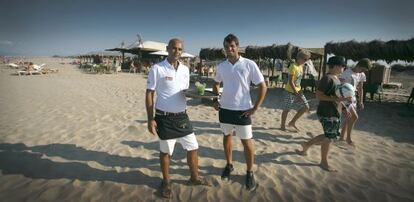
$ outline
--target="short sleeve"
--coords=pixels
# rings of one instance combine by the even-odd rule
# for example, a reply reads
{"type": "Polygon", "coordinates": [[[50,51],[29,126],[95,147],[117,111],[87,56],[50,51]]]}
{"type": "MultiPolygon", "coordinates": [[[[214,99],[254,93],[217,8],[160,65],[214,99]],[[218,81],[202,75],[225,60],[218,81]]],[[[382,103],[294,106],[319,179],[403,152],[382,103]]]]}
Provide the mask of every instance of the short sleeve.
{"type": "Polygon", "coordinates": [[[187,68],[185,73],[184,78],[183,90],[185,90],[189,88],[190,76],[189,77],[190,73],[189,75],[189,69],[187,68]]]}
{"type": "Polygon", "coordinates": [[[251,62],[251,76],[250,74],[251,78],[251,81],[256,85],[260,83],[264,82],[264,78],[259,68],[255,62],[251,62]]]}
{"type": "Polygon", "coordinates": [[[365,73],[362,72],[360,76],[360,82],[366,82],[366,77],[365,73]]]}
{"type": "Polygon", "coordinates": [[[222,82],[222,77],[220,69],[221,69],[220,66],[220,64],[217,68],[217,69],[214,80],[216,81],[214,82],[222,82]]]}
{"type": "Polygon", "coordinates": [[[298,71],[297,70],[294,65],[295,64],[291,64],[289,67],[288,71],[289,75],[297,76],[298,71]]]}
{"type": "Polygon", "coordinates": [[[148,75],[147,82],[147,89],[151,90],[155,90],[155,89],[157,85],[157,78],[156,80],[157,76],[156,68],[154,65],[150,70],[148,75]]]}

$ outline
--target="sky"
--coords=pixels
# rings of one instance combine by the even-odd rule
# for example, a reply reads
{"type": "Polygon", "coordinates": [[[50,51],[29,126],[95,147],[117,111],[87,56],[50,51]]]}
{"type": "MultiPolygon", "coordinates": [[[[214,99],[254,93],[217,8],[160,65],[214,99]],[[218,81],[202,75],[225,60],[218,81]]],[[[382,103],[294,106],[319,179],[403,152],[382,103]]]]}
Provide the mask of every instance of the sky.
{"type": "Polygon", "coordinates": [[[364,41],[370,41],[376,39],[387,41],[394,39],[404,40],[414,37],[414,0],[358,0],[332,1],[294,0],[289,1],[267,0],[236,1],[216,0],[206,0],[202,1],[192,0],[170,0],[166,1],[154,0],[106,0],[0,0],[0,55],[11,54],[44,56],[59,55],[72,55],[79,54],[116,47],[124,41],[128,45],[137,40],[136,34],[140,34],[144,40],[157,41],[167,43],[169,39],[176,37],[183,39],[185,51],[193,54],[198,55],[201,48],[222,47],[222,43],[225,36],[230,33],[236,34],[240,41],[240,46],[257,45],[285,44],[289,42],[300,47],[311,48],[321,48],[329,41],[338,42],[351,40],[364,41]]]}

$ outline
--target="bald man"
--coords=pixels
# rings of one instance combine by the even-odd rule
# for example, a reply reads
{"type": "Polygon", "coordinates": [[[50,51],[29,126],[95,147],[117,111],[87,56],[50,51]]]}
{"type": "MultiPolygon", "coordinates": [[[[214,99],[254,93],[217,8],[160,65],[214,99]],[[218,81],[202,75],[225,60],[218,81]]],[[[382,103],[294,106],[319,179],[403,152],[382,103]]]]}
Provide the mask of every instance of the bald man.
{"type": "Polygon", "coordinates": [[[184,92],[189,86],[189,68],[179,61],[183,50],[183,41],[179,39],[175,38],[170,40],[167,47],[168,57],[163,61],[153,66],[149,72],[147,81],[146,100],[146,105],[148,120],[148,130],[153,135],[158,135],[160,146],[160,161],[163,178],[161,185],[161,196],[168,198],[172,197],[170,181],[169,170],[170,160],[174,150],[175,143],[178,141],[187,152],[187,162],[190,169],[191,177],[187,184],[192,185],[210,185],[205,179],[198,176],[198,144],[186,111],[186,100],[184,92]],[[157,94],[156,102],[154,102],[154,95],[157,94]]]}

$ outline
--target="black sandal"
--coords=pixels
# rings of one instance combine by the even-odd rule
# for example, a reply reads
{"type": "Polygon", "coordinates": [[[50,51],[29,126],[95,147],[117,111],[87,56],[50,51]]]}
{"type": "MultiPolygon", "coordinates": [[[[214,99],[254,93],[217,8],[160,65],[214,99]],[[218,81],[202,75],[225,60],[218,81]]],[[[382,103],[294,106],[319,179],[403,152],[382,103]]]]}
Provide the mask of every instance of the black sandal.
{"type": "Polygon", "coordinates": [[[171,186],[170,182],[166,182],[163,180],[160,186],[160,192],[162,197],[167,198],[171,198],[172,196],[171,186]]]}

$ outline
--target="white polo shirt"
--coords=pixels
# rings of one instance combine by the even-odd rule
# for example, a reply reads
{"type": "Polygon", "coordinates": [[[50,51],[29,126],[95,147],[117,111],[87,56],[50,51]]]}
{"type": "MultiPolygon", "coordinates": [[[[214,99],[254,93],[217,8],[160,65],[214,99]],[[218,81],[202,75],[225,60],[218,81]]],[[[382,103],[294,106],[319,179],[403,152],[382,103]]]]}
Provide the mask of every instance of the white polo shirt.
{"type": "Polygon", "coordinates": [[[170,112],[174,113],[186,111],[186,100],[185,95],[183,91],[189,88],[189,68],[183,64],[179,63],[177,70],[165,59],[165,60],[152,66],[149,72],[147,82],[147,89],[154,90],[156,93],[156,99],[155,108],[166,112],[170,112]]]}
{"type": "Polygon", "coordinates": [[[240,56],[239,60],[233,65],[227,60],[219,64],[217,70],[215,78],[215,82],[223,82],[223,91],[221,96],[220,101],[221,108],[232,110],[247,110],[253,107],[250,94],[250,83],[252,82],[256,85],[262,82],[264,82],[264,78],[259,68],[255,62],[249,59],[240,56]]]}

